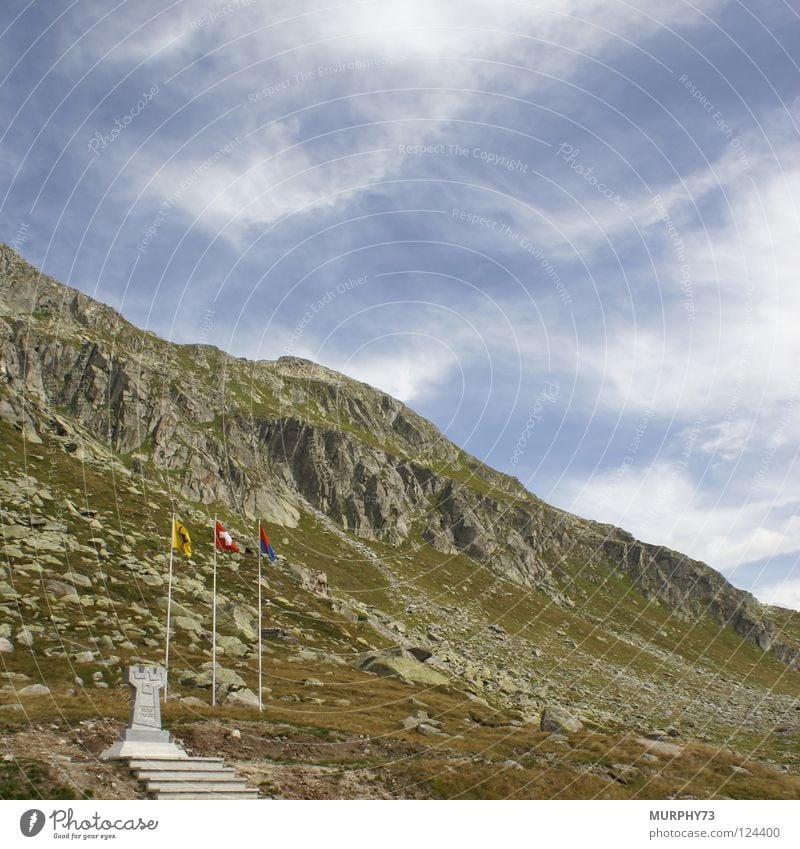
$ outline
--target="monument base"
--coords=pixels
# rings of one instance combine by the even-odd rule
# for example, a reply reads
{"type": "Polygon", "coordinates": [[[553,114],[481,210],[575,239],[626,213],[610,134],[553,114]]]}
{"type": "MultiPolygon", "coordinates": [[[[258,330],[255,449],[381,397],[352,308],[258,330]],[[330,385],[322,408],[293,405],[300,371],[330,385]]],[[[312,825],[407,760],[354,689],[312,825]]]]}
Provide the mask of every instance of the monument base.
{"type": "Polygon", "coordinates": [[[178,745],[170,741],[169,731],[156,729],[142,729],[128,728],[123,732],[122,739],[101,753],[100,760],[136,758],[162,759],[188,758],[187,753],[178,745]]]}
{"type": "Polygon", "coordinates": [[[100,756],[101,760],[140,758],[149,760],[172,759],[187,759],[188,755],[181,747],[173,743],[152,743],[121,740],[102,752],[100,756]]]}

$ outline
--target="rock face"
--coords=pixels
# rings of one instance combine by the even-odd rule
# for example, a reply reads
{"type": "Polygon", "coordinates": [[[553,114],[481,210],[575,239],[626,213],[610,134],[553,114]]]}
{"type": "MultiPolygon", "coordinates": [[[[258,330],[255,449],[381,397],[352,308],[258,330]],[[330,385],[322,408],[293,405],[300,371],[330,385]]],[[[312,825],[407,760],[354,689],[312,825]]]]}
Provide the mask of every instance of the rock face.
{"type": "MultiPolygon", "coordinates": [[[[111,463],[124,454],[135,473],[157,475],[191,501],[226,504],[240,515],[294,527],[309,508],[361,538],[395,545],[417,534],[441,553],[462,553],[524,587],[543,591],[559,604],[567,602],[562,579],[554,565],[566,560],[618,570],[647,597],[665,603],[683,617],[711,617],[790,665],[798,664],[798,646],[779,631],[769,610],[708,567],[667,549],[642,543],[621,530],[580,519],[541,503],[515,480],[490,469],[452,444],[430,423],[388,395],[311,362],[288,356],[271,363],[238,361],[207,345],[172,345],[135,328],[112,309],[37,272],[10,248],[0,244],[0,418],[21,430],[32,443],[47,437],[84,462],[111,463]]],[[[223,606],[218,615],[226,632],[251,643],[255,635],[254,610],[223,606]]],[[[46,588],[52,596],[77,605],[91,586],[90,578],[72,573],[71,583],[49,580],[46,588]]],[[[40,555],[63,553],[70,539],[55,530],[39,535],[40,555]]],[[[316,594],[329,594],[323,572],[300,576],[316,594]]],[[[105,556],[102,535],[92,545],[99,559],[105,556]]],[[[13,587],[2,585],[0,592],[13,599],[13,587]]]]}

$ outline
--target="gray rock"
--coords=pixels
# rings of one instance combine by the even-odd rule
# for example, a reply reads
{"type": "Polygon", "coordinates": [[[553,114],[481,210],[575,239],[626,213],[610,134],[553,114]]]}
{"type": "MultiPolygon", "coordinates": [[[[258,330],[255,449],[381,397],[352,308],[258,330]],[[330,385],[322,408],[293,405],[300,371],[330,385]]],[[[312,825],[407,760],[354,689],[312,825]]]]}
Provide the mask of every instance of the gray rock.
{"type": "Polygon", "coordinates": [[[423,722],[416,726],[417,732],[427,736],[443,736],[444,732],[440,729],[428,723],[423,722]]]}
{"type": "Polygon", "coordinates": [[[67,573],[63,576],[66,581],[73,584],[73,585],[85,588],[92,588],[92,581],[86,576],[72,571],[67,573]]]}
{"type": "Polygon", "coordinates": [[[252,644],[256,637],[256,627],[255,616],[249,608],[237,603],[230,602],[218,608],[217,623],[219,630],[238,634],[252,644]]]}
{"type": "Polygon", "coordinates": [[[427,686],[435,686],[448,683],[449,679],[435,669],[420,662],[408,651],[401,649],[395,650],[368,652],[360,658],[357,665],[362,670],[384,677],[396,677],[406,682],[427,686]]]}
{"type": "MultiPolygon", "coordinates": [[[[19,599],[20,595],[10,584],[4,581],[0,581],[0,597],[7,599],[19,599]]],[[[5,555],[7,553],[7,545],[3,550],[5,555]]]]}
{"type": "Polygon", "coordinates": [[[34,644],[34,633],[29,629],[20,629],[17,633],[15,638],[17,645],[28,648],[32,648],[34,644]]]}
{"type": "Polygon", "coordinates": [[[644,735],[644,737],[650,740],[656,740],[656,741],[664,739],[667,735],[667,731],[658,729],[657,730],[653,730],[644,735]]]}
{"type": "Polygon", "coordinates": [[[241,707],[258,708],[258,696],[249,689],[245,688],[229,693],[225,700],[226,705],[241,707]]]}
{"type": "Polygon", "coordinates": [[[583,729],[583,723],[566,710],[558,706],[547,706],[541,715],[540,722],[540,730],[558,733],[574,733],[583,729]]]}
{"type": "Polygon", "coordinates": [[[95,659],[95,652],[87,650],[85,651],[79,652],[73,655],[73,660],[78,663],[93,663],[95,659]]]}
{"type": "Polygon", "coordinates": [[[305,661],[318,661],[320,658],[317,653],[307,649],[301,649],[297,654],[298,660],[305,661]]]}
{"type": "Polygon", "coordinates": [[[671,743],[639,737],[635,741],[645,747],[650,754],[667,757],[675,757],[682,754],[683,748],[677,744],[671,743]]]}
{"type": "Polygon", "coordinates": [[[40,684],[34,684],[25,687],[17,691],[18,696],[32,697],[45,696],[50,695],[50,690],[47,686],[40,684]]]}
{"type": "Polygon", "coordinates": [[[174,616],[172,621],[176,627],[189,632],[200,633],[203,631],[203,626],[198,620],[185,616],[174,616]]]}
{"type": "Polygon", "coordinates": [[[11,641],[4,637],[0,637],[0,653],[11,653],[14,651],[14,647],[11,641]]]}
{"type": "Polygon", "coordinates": [[[0,403],[0,419],[14,425],[21,420],[21,415],[7,400],[2,400],[0,403]]]}
{"type": "Polygon", "coordinates": [[[245,657],[251,649],[237,637],[231,636],[222,636],[217,639],[218,648],[221,648],[226,656],[241,658],[245,657]]]}
{"type": "MultiPolygon", "coordinates": [[[[224,692],[246,688],[246,682],[235,671],[218,666],[216,674],[216,682],[217,690],[224,692]]],[[[202,688],[211,687],[212,679],[211,662],[202,665],[200,672],[185,670],[178,674],[181,683],[202,688]]]]}
{"type": "Polygon", "coordinates": [[[66,600],[78,600],[78,593],[74,586],[58,580],[50,579],[45,581],[45,587],[46,591],[57,598],[62,598],[66,600]]]}

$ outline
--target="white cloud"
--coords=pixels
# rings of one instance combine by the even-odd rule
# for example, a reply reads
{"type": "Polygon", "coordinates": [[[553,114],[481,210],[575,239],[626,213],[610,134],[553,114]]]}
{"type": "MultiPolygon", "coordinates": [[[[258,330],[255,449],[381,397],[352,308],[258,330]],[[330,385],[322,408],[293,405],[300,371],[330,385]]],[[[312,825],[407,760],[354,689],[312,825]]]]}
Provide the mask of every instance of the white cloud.
{"type": "MultiPolygon", "coordinates": [[[[342,190],[398,173],[399,157],[374,155],[340,158],[366,149],[396,148],[398,141],[408,141],[409,126],[415,143],[425,144],[453,133],[451,121],[465,116],[477,123],[497,104],[490,96],[474,98],[467,90],[494,90],[496,82],[513,74],[517,96],[537,98],[537,89],[551,84],[543,74],[565,80],[585,66],[584,56],[600,57],[606,51],[641,49],[648,36],[679,22],[685,27],[703,22],[699,16],[687,22],[684,4],[678,0],[661,0],[609,6],[601,0],[548,0],[538,4],[464,2],[460,0],[375,0],[332,7],[327,4],[287,2],[243,4],[228,13],[229,4],[206,0],[187,9],[181,5],[166,12],[155,2],[113,16],[114,32],[89,41],[100,54],[117,35],[119,42],[106,61],[131,65],[151,59],[146,66],[164,83],[164,99],[177,103],[209,93],[231,105],[238,100],[245,105],[225,119],[225,141],[254,130],[266,105],[270,125],[247,138],[245,146],[180,197],[176,205],[214,233],[223,229],[236,242],[238,228],[268,226],[289,212],[357,202],[359,196],[342,190]],[[340,75],[341,95],[383,87],[413,90],[413,101],[401,96],[356,98],[342,105],[370,127],[368,131],[329,140],[325,148],[300,142],[304,133],[298,118],[287,114],[298,105],[290,94],[260,101],[257,109],[248,108],[247,94],[326,64],[373,57],[391,57],[391,76],[382,78],[368,72],[340,75]],[[457,58],[442,68],[424,60],[441,56],[457,58]],[[535,68],[537,75],[519,75],[516,65],[535,68]],[[415,115],[442,119],[407,124],[415,115]],[[327,159],[337,159],[334,168],[318,167],[327,159]]],[[[166,138],[153,153],[140,153],[128,187],[162,202],[170,196],[170,187],[204,157],[182,149],[177,162],[168,159],[176,151],[166,138]]],[[[314,81],[304,85],[303,100],[324,100],[314,81]]],[[[114,153],[130,152],[125,146],[138,141],[132,131],[114,153]]],[[[119,163],[109,154],[97,167],[116,168],[119,163]]]]}
{"type": "MultiPolygon", "coordinates": [[[[337,357],[325,363],[355,379],[379,388],[405,403],[418,403],[441,390],[442,385],[459,369],[454,352],[443,350],[441,345],[431,340],[429,344],[413,348],[404,347],[400,350],[384,352],[371,350],[371,346],[362,350],[347,360],[341,360],[337,357]]],[[[463,372],[461,378],[463,388],[463,372]]]]}
{"type": "MultiPolygon", "coordinates": [[[[582,485],[571,484],[568,497],[559,499],[560,505],[573,512],[623,527],[645,542],[662,544],[701,560],[720,570],[727,571],[752,562],[800,551],[800,521],[796,516],[787,520],[775,514],[775,502],[769,497],[748,501],[730,506],[720,503],[716,496],[695,482],[690,475],[675,464],[658,461],[650,465],[639,467],[628,465],[597,473],[582,485]]],[[[792,502],[795,508],[800,507],[800,496],[796,493],[792,502]]]]}
{"type": "Polygon", "coordinates": [[[800,611],[800,579],[787,578],[786,580],[757,587],[753,589],[753,594],[763,603],[800,611]]]}

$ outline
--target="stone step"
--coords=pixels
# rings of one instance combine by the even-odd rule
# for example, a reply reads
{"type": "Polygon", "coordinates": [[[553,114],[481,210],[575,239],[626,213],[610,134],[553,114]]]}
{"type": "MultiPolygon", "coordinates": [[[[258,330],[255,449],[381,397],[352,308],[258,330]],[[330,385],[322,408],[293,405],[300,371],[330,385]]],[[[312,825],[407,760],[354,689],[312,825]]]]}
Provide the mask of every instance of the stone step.
{"type": "Polygon", "coordinates": [[[133,774],[144,786],[149,796],[155,799],[258,799],[258,791],[248,788],[245,780],[237,777],[234,769],[225,766],[222,758],[185,756],[181,757],[156,758],[134,757],[127,762],[133,774]]]}
{"type": "Polygon", "coordinates": [[[141,781],[180,781],[190,783],[198,781],[225,781],[236,780],[236,774],[234,770],[228,767],[208,770],[179,770],[175,769],[163,770],[133,770],[136,778],[141,781]]]}
{"type": "Polygon", "coordinates": [[[218,799],[241,800],[254,800],[258,799],[258,792],[254,790],[246,790],[244,791],[230,791],[226,792],[216,791],[208,791],[204,792],[192,791],[160,791],[153,796],[157,800],[195,800],[218,799]]]}
{"type": "Polygon", "coordinates": [[[181,780],[169,781],[155,780],[146,782],[146,791],[160,793],[166,791],[196,792],[247,791],[246,781],[242,779],[223,780],[193,781],[181,780]]]}
{"type": "Polygon", "coordinates": [[[222,758],[202,758],[189,757],[185,758],[176,758],[154,759],[134,758],[129,761],[130,770],[144,769],[149,770],[166,770],[177,769],[183,771],[196,770],[200,771],[219,768],[223,768],[224,762],[222,758]]]}

